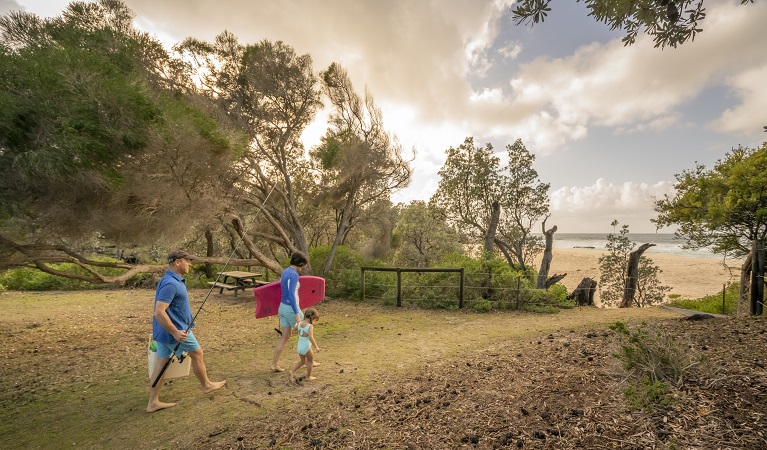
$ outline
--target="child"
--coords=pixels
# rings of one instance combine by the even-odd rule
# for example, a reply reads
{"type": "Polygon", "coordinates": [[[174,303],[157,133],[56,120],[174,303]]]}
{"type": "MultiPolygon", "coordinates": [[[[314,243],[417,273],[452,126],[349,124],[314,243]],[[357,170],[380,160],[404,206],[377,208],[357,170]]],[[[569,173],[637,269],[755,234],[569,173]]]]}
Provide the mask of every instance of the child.
{"type": "Polygon", "coordinates": [[[310,381],[317,379],[311,375],[313,365],[314,353],[312,347],[318,353],[320,350],[315,341],[313,335],[313,323],[319,320],[319,313],[313,308],[309,308],[304,311],[304,319],[298,325],[298,333],[299,337],[297,347],[297,351],[300,356],[300,359],[289,372],[290,380],[292,383],[296,383],[295,373],[302,365],[306,365],[307,369],[307,380],[310,381]]]}

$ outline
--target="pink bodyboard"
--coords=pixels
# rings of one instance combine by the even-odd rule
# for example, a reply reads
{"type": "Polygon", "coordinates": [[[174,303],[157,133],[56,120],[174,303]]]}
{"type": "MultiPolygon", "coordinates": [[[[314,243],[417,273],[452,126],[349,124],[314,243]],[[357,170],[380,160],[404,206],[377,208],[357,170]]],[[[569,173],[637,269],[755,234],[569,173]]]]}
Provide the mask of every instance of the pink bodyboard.
{"type": "MultiPolygon", "coordinates": [[[[278,311],[281,299],[281,290],[280,281],[254,288],[255,301],[256,301],[255,317],[260,318],[278,315],[278,311]]],[[[300,307],[303,310],[320,302],[325,298],[325,279],[320,277],[312,276],[299,276],[299,285],[298,294],[300,307]]]]}

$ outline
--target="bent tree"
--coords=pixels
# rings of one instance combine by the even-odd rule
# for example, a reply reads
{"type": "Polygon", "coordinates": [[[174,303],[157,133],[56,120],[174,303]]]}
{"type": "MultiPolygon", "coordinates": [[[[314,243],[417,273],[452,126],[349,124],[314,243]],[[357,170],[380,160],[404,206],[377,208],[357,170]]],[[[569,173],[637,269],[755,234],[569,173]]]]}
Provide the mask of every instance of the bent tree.
{"type": "Polygon", "coordinates": [[[182,59],[189,64],[190,71],[199,75],[198,91],[210,102],[216,106],[220,120],[244,133],[248,139],[247,149],[239,160],[237,188],[225,194],[221,217],[234,242],[242,239],[250,254],[262,265],[277,273],[282,270],[274,251],[270,251],[270,245],[277,245],[283,255],[298,251],[308,253],[308,242],[300,205],[307,185],[312,185],[307,159],[300,136],[321,105],[321,94],[310,55],[297,55],[292,47],[280,41],[274,42],[264,40],[255,44],[242,45],[232,33],[225,32],[218,35],[211,44],[189,37],[177,47],[182,59]],[[248,220],[255,224],[247,226],[248,220]]]}
{"type": "Polygon", "coordinates": [[[363,97],[357,94],[345,69],[334,62],[322,73],[323,91],[329,99],[333,109],[330,115],[330,126],[320,145],[311,150],[312,165],[319,170],[315,200],[319,206],[332,209],[336,215],[335,236],[320,274],[323,275],[329,271],[336,251],[354,227],[366,218],[388,208],[381,208],[381,204],[389,203],[392,192],[407,186],[411,176],[410,162],[404,159],[402,148],[396,136],[387,132],[384,126],[382,111],[376,106],[372,94],[366,89],[363,97]]]}

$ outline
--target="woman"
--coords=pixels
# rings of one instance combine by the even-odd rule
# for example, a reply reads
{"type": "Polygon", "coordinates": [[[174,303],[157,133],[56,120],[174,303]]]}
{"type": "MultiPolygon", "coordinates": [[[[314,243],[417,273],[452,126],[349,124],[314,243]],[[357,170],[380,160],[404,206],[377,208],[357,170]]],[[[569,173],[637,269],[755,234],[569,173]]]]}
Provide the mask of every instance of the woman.
{"type": "Polygon", "coordinates": [[[300,252],[296,252],[292,254],[289,267],[284,270],[281,276],[281,302],[278,311],[282,333],[280,338],[274,349],[274,354],[270,369],[276,372],[282,372],[285,370],[280,367],[278,363],[282,350],[289,339],[296,324],[303,320],[304,316],[300,308],[298,293],[299,281],[299,274],[308,262],[307,256],[300,252]]]}

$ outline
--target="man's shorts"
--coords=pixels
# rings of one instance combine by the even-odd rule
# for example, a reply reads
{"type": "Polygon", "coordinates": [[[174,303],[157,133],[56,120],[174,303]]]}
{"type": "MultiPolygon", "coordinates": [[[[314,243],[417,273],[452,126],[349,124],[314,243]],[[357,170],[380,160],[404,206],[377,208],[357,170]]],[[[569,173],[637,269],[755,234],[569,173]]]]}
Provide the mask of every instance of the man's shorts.
{"type": "MultiPolygon", "coordinates": [[[[185,351],[191,353],[200,348],[200,346],[192,332],[189,330],[187,338],[179,347],[176,353],[178,357],[185,351]]],[[[157,358],[169,358],[178,342],[174,341],[173,343],[165,343],[157,342],[157,358]]]]}
{"type": "MultiPolygon", "coordinates": [[[[281,303],[279,307],[278,312],[280,320],[280,326],[283,328],[293,328],[296,323],[296,315],[293,311],[292,307],[283,303],[281,303]]],[[[299,315],[302,321],[304,316],[302,311],[299,308],[299,315]]]]}

